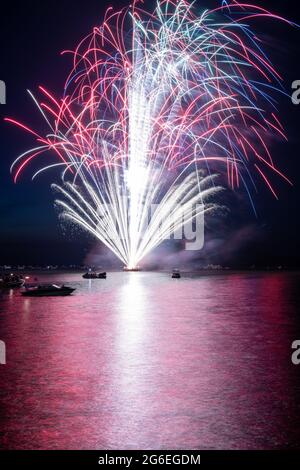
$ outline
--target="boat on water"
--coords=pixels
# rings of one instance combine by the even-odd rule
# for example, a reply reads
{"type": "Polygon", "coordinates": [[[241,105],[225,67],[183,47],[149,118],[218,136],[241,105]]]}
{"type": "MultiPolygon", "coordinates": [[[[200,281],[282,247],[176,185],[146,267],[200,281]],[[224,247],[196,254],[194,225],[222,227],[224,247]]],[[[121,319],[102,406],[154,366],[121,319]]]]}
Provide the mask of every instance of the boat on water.
{"type": "Polygon", "coordinates": [[[49,285],[26,286],[25,287],[26,291],[22,292],[23,297],[24,296],[31,297],[54,296],[67,296],[73,293],[76,289],[69,287],[63,285],[61,286],[54,284],[49,285]]]}
{"type": "Polygon", "coordinates": [[[81,276],[85,279],[106,279],[107,275],[107,273],[105,272],[98,273],[94,272],[88,272],[82,275],[84,276],[81,276]]]}
{"type": "Polygon", "coordinates": [[[181,274],[179,269],[173,269],[172,276],[173,279],[177,279],[181,278],[181,274]]]}
{"type": "Polygon", "coordinates": [[[141,268],[139,266],[133,267],[132,268],[127,266],[124,266],[123,271],[126,272],[137,272],[141,271],[141,268]]]}
{"type": "Polygon", "coordinates": [[[11,273],[11,274],[3,276],[0,280],[0,288],[4,288],[8,289],[19,288],[23,286],[25,282],[25,279],[20,275],[11,273]]]}

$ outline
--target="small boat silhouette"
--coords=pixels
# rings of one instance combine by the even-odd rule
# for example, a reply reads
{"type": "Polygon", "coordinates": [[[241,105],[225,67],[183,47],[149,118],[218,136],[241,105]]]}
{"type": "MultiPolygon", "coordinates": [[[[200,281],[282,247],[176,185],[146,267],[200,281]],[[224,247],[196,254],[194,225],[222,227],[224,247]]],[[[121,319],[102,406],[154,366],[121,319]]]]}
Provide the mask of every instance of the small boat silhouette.
{"type": "Polygon", "coordinates": [[[98,273],[94,272],[88,272],[82,275],[84,276],[81,276],[85,279],[106,279],[107,275],[107,273],[105,272],[98,273]]]}
{"type": "Polygon", "coordinates": [[[181,278],[181,274],[179,269],[173,269],[172,276],[172,278],[177,279],[181,278]]]}
{"type": "Polygon", "coordinates": [[[26,291],[22,292],[23,297],[24,296],[32,297],[53,296],[66,296],[72,294],[75,290],[76,289],[72,288],[62,285],[62,286],[55,285],[57,284],[54,284],[50,285],[44,285],[30,286],[25,286],[26,291]]]}
{"type": "Polygon", "coordinates": [[[24,278],[20,275],[16,274],[11,273],[13,274],[3,276],[1,280],[0,278],[0,288],[6,288],[10,289],[15,288],[19,288],[23,286],[25,282],[24,278]]]}

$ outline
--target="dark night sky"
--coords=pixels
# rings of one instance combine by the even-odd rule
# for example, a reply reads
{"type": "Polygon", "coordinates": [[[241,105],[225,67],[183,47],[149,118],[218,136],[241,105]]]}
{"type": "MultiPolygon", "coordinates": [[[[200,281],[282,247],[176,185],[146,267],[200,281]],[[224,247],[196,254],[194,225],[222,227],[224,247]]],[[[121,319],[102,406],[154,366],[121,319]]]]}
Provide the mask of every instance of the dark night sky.
{"type": "MultiPolygon", "coordinates": [[[[32,139],[20,130],[3,122],[4,116],[12,116],[41,130],[41,120],[25,89],[35,91],[39,85],[43,85],[58,96],[62,93],[64,81],[70,65],[69,58],[59,56],[62,49],[71,49],[100,21],[107,6],[112,5],[116,7],[126,5],[128,1],[87,0],[83,2],[74,0],[44,1],[25,1],[20,2],[10,1],[1,5],[0,79],[7,83],[7,104],[0,106],[0,225],[0,264],[9,263],[43,264],[48,263],[81,263],[95,242],[81,233],[73,234],[63,233],[53,206],[53,195],[48,185],[59,175],[53,173],[44,176],[32,183],[30,168],[26,172],[17,185],[13,184],[9,171],[9,167],[18,154],[31,147],[32,139]]],[[[280,197],[279,202],[274,199],[261,182],[258,182],[259,194],[255,196],[255,204],[259,215],[256,219],[248,204],[244,203],[242,210],[233,211],[223,230],[219,227],[214,235],[220,241],[217,245],[212,242],[207,259],[216,262],[225,262],[233,265],[262,264],[282,264],[294,266],[300,265],[299,236],[300,171],[299,151],[300,137],[300,106],[293,105],[290,99],[283,97],[279,104],[282,120],[285,125],[290,143],[274,143],[272,153],[277,164],[294,183],[293,189],[275,178],[274,182],[280,197]]],[[[274,22],[258,20],[256,24],[258,32],[264,35],[269,45],[266,49],[284,78],[285,88],[289,91],[293,80],[300,79],[299,51],[300,31],[274,22]]],[[[252,2],[266,7],[300,24],[300,8],[294,0],[253,1],[252,2]]],[[[216,5],[218,0],[198,0],[198,5],[216,5]]]]}

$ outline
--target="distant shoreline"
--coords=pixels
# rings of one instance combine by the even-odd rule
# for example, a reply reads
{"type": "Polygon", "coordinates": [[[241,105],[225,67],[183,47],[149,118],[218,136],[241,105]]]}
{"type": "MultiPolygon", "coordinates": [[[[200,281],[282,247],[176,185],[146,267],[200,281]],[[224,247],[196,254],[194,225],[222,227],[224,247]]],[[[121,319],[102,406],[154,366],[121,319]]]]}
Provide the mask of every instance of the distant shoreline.
{"type": "MultiPolygon", "coordinates": [[[[191,270],[187,268],[178,268],[182,274],[189,275],[218,275],[246,273],[277,273],[300,272],[300,267],[295,268],[289,267],[280,269],[276,268],[257,268],[253,269],[247,268],[234,268],[212,269],[203,269],[191,270]]],[[[12,267],[4,269],[0,266],[0,274],[6,274],[9,272],[14,272],[25,275],[27,273],[52,274],[61,274],[65,273],[82,274],[88,270],[88,268],[65,268],[49,269],[38,267],[37,268],[31,267],[19,269],[12,266],[12,267]]],[[[107,273],[123,273],[129,275],[133,274],[130,272],[126,272],[121,269],[114,268],[97,267],[94,271],[107,271],[107,273]]],[[[139,273],[155,273],[159,274],[170,273],[172,272],[172,268],[168,269],[141,269],[139,273]]]]}

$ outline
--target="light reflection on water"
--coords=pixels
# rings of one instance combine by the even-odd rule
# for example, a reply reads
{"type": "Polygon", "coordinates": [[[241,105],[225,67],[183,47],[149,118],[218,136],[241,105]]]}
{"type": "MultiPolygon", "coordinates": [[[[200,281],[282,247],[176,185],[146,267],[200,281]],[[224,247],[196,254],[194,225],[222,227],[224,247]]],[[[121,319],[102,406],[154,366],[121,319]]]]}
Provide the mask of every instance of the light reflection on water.
{"type": "Polygon", "coordinates": [[[1,380],[1,427],[0,448],[84,448],[113,449],[146,448],[150,449],[299,448],[300,369],[291,364],[291,342],[300,338],[299,319],[299,275],[295,273],[243,273],[197,277],[189,276],[173,281],[167,273],[110,273],[107,280],[83,280],[79,274],[42,274],[40,279],[69,283],[77,288],[75,295],[64,298],[22,298],[18,291],[0,292],[0,336],[7,344],[7,365],[0,368],[1,380]]]}

